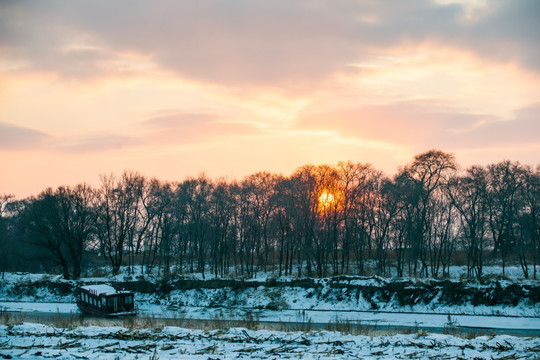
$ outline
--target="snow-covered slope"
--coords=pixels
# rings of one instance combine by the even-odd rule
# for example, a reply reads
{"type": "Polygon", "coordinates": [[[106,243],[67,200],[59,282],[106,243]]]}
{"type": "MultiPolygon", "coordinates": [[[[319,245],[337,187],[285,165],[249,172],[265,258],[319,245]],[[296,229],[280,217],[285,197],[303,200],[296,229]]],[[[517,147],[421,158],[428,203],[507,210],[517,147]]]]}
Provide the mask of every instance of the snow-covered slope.
{"type": "Polygon", "coordinates": [[[376,277],[355,277],[343,276],[319,279],[262,279],[248,280],[220,279],[202,280],[185,278],[126,281],[116,278],[88,278],[75,282],[45,275],[9,274],[0,284],[0,301],[59,302],[74,303],[77,286],[84,284],[107,283],[135,291],[137,301],[141,306],[158,305],[163,308],[178,309],[191,307],[228,308],[244,308],[278,310],[336,310],[414,312],[448,314],[502,315],[536,317],[540,316],[540,283],[532,281],[487,280],[483,282],[464,282],[457,280],[445,280],[391,279],[376,277]]]}

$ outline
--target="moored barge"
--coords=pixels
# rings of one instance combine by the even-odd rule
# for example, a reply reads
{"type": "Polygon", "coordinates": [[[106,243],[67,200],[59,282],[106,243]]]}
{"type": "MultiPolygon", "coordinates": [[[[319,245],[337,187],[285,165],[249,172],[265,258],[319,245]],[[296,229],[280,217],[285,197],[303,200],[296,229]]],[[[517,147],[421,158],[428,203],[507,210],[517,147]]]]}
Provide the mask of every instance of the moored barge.
{"type": "Polygon", "coordinates": [[[89,285],[80,287],[77,301],[77,305],[82,312],[88,314],[100,316],[108,316],[112,317],[119,316],[136,315],[136,308],[134,302],[134,295],[132,291],[117,290],[113,287],[108,285],[89,285]]]}

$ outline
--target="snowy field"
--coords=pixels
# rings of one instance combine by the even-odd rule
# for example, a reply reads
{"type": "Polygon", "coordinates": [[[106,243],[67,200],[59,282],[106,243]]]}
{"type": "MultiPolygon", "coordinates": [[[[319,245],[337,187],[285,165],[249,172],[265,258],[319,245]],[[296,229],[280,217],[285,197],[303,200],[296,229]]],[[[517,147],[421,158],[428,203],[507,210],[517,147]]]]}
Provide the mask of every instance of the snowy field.
{"type": "Polygon", "coordinates": [[[506,336],[484,336],[468,339],[447,335],[425,333],[379,336],[350,335],[329,331],[311,332],[252,331],[241,328],[236,328],[208,331],[169,327],[139,330],[131,330],[121,327],[81,327],[69,330],[31,323],[12,326],[0,325],[0,358],[13,359],[122,359],[280,359],[466,359],[540,359],[540,339],[506,336]]]}

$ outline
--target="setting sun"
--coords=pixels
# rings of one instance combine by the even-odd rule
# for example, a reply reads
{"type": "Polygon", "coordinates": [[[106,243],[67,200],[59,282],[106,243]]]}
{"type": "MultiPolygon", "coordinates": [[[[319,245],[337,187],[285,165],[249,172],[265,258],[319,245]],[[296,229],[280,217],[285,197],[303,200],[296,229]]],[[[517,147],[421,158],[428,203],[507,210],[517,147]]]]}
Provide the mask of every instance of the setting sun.
{"type": "Polygon", "coordinates": [[[335,200],[335,198],[333,194],[328,192],[329,191],[324,190],[321,194],[318,199],[319,201],[319,206],[320,210],[324,210],[327,209],[334,204],[335,200]]]}

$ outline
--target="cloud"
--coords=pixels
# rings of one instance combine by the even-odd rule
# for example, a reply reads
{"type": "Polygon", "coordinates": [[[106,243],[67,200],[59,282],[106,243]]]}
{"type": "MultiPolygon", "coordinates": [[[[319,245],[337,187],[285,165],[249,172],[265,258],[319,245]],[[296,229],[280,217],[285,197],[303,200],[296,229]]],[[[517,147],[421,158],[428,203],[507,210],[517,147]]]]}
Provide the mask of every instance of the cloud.
{"type": "Polygon", "coordinates": [[[219,119],[219,116],[215,114],[205,113],[174,113],[150,118],[142,122],[142,125],[149,129],[161,131],[161,130],[166,131],[178,129],[188,130],[195,129],[214,123],[219,119]]]}
{"type": "Polygon", "coordinates": [[[28,150],[40,148],[49,144],[54,140],[54,137],[44,132],[3,122],[0,122],[0,149],[9,150],[28,150]]]}
{"type": "Polygon", "coordinates": [[[78,136],[66,137],[54,143],[50,150],[57,152],[68,154],[97,153],[124,149],[142,145],[144,143],[139,138],[113,134],[103,134],[101,135],[78,136]]]}
{"type": "Polygon", "coordinates": [[[279,0],[268,2],[254,2],[247,0],[151,3],[138,0],[77,2],[54,0],[46,3],[34,2],[2,3],[1,41],[3,54],[41,69],[69,77],[136,72],[137,66],[119,66],[127,59],[121,54],[130,53],[148,58],[148,62],[187,78],[230,86],[283,86],[311,88],[338,71],[345,71],[351,63],[359,63],[371,57],[376,48],[392,47],[404,43],[428,42],[454,46],[496,61],[515,62],[536,71],[540,71],[540,49],[536,45],[540,41],[539,6],[537,2],[526,0],[490,2],[473,20],[466,20],[466,6],[449,2],[442,4],[426,0],[395,3],[360,1],[342,1],[318,0],[306,2],[279,0]]]}
{"type": "Polygon", "coordinates": [[[119,135],[107,132],[102,134],[72,135],[52,135],[40,130],[23,127],[7,123],[0,122],[0,150],[35,150],[56,153],[63,153],[68,154],[95,153],[137,146],[144,144],[143,139],[135,137],[119,135]]]}
{"type": "Polygon", "coordinates": [[[71,154],[72,153],[94,153],[119,150],[136,147],[146,147],[160,145],[180,145],[218,141],[227,141],[239,137],[246,137],[260,135],[260,131],[254,124],[226,121],[216,114],[206,113],[173,113],[149,118],[135,125],[130,129],[126,129],[126,134],[119,134],[111,131],[85,134],[57,135],[53,136],[42,131],[0,122],[0,149],[13,150],[27,150],[32,149],[71,154]]]}
{"type": "Polygon", "coordinates": [[[540,43],[540,2],[524,0],[512,1],[500,1],[489,2],[488,6],[496,11],[488,11],[486,15],[468,27],[465,36],[460,36],[455,39],[456,44],[466,46],[481,55],[506,62],[514,62],[537,72],[540,71],[540,49],[532,44],[540,43]]]}
{"type": "Polygon", "coordinates": [[[146,131],[145,137],[147,141],[154,143],[166,143],[179,145],[218,140],[226,140],[232,137],[257,135],[260,131],[252,124],[226,121],[216,114],[210,113],[174,113],[150,118],[140,123],[146,131]]]}
{"type": "Polygon", "coordinates": [[[296,128],[303,129],[334,131],[338,136],[386,142],[402,145],[420,151],[431,147],[451,150],[468,148],[473,149],[529,144],[534,145],[539,145],[538,135],[540,131],[540,104],[534,104],[515,112],[515,117],[509,120],[505,120],[488,115],[462,113],[427,104],[396,103],[391,105],[377,106],[370,106],[331,112],[306,115],[295,124],[296,128]]]}
{"type": "Polygon", "coordinates": [[[140,145],[143,143],[140,138],[118,135],[110,133],[101,134],[79,135],[67,135],[61,136],[55,135],[51,135],[40,130],[32,129],[6,123],[0,122],[0,150],[39,150],[49,152],[64,153],[68,154],[77,153],[92,153],[118,149],[140,145]]]}

